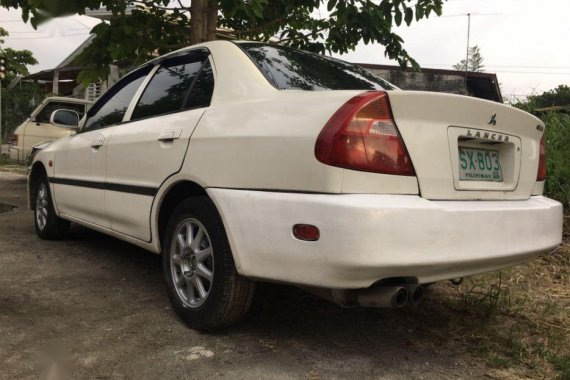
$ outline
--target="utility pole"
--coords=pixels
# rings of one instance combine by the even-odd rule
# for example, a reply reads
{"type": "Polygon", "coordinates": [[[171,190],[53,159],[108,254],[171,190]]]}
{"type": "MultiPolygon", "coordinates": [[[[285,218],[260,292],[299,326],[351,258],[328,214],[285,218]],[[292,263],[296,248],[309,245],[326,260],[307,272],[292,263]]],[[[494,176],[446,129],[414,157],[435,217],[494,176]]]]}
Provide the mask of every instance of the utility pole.
{"type": "Polygon", "coordinates": [[[468,78],[469,60],[470,38],[471,16],[497,16],[504,15],[501,13],[484,13],[470,12],[468,13],[457,14],[451,15],[445,15],[440,17],[462,17],[467,16],[467,46],[466,50],[465,69],[464,91],[467,95],[467,84],[468,78]]]}
{"type": "Polygon", "coordinates": [[[0,145],[3,141],[2,136],[2,79],[4,79],[5,75],[6,68],[5,66],[6,62],[4,54],[0,48],[0,145]]]}
{"type": "Polygon", "coordinates": [[[470,23],[471,17],[471,13],[467,13],[468,22],[467,35],[467,46],[465,64],[465,71],[464,90],[464,94],[467,95],[468,70],[469,66],[469,59],[470,39],[470,29],[471,21],[470,23]]]}

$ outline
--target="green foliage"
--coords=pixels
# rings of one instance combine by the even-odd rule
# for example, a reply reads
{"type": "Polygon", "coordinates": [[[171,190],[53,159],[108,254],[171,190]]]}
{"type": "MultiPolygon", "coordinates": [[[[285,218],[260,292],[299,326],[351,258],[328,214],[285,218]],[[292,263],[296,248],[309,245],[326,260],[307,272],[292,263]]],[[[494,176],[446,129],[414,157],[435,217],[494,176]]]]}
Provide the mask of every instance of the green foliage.
{"type": "Polygon", "coordinates": [[[570,206],[570,114],[550,112],[540,118],[545,122],[547,138],[546,142],[547,156],[547,167],[548,173],[545,190],[546,194],[562,203],[566,209],[570,206]]]}
{"type": "MultiPolygon", "coordinates": [[[[5,60],[6,76],[1,83],[3,88],[8,83],[17,76],[24,76],[30,74],[26,66],[29,65],[34,65],[38,63],[34,57],[32,52],[28,50],[16,50],[9,48],[3,49],[1,45],[4,41],[0,38],[0,54],[5,60]]],[[[0,37],[8,36],[8,32],[4,29],[0,27],[0,37]]]]}
{"type": "Polygon", "coordinates": [[[457,64],[453,66],[454,69],[459,71],[482,72],[484,71],[484,67],[483,63],[484,59],[481,54],[480,48],[476,45],[469,49],[469,53],[468,55],[469,61],[466,70],[466,60],[464,59],[457,64]]]}
{"type": "MultiPolygon", "coordinates": [[[[570,208],[570,148],[570,114],[566,113],[551,111],[552,112],[542,113],[538,115],[545,124],[546,129],[547,178],[545,186],[545,192],[548,196],[561,202],[565,208],[570,208]]],[[[552,105],[552,102],[557,105],[570,104],[565,102],[565,96],[570,95],[570,87],[562,85],[554,90],[548,91],[540,95],[535,95],[528,97],[526,101],[513,104],[516,107],[532,113],[537,109],[544,108],[547,104],[552,105]]]]}
{"type": "Polygon", "coordinates": [[[24,82],[18,85],[14,88],[10,90],[2,87],[2,134],[5,136],[10,136],[15,128],[23,122],[31,113],[34,109],[43,99],[44,95],[40,86],[34,83],[24,82]]]}
{"type": "MultiPolygon", "coordinates": [[[[376,2],[368,0],[283,0],[279,1],[261,0],[192,0],[189,7],[180,1],[158,0],[66,0],[62,1],[42,0],[0,0],[0,6],[8,8],[21,8],[23,18],[36,25],[46,19],[46,13],[55,16],[75,13],[84,14],[86,9],[106,8],[114,14],[113,22],[97,25],[91,32],[98,36],[79,58],[79,63],[90,66],[88,70],[82,74],[81,79],[86,82],[108,75],[108,64],[115,62],[135,65],[155,55],[168,52],[196,42],[196,35],[190,32],[192,25],[191,15],[204,15],[195,11],[199,5],[201,12],[209,12],[213,9],[217,15],[218,34],[232,34],[241,39],[268,41],[272,40],[288,45],[322,53],[329,52],[343,53],[355,48],[360,41],[367,43],[379,43],[385,46],[385,55],[400,62],[404,66],[410,64],[417,68],[417,64],[403,47],[403,39],[393,31],[393,27],[411,23],[434,14],[441,15],[444,0],[383,0],[376,2]]],[[[207,17],[195,17],[196,27],[205,30],[207,17]]],[[[212,39],[212,34],[203,35],[201,40],[212,39]]]]}
{"type": "MultiPolygon", "coordinates": [[[[30,50],[15,50],[10,48],[2,49],[3,40],[0,38],[0,54],[6,61],[5,65],[6,69],[6,77],[0,81],[0,85],[2,93],[2,101],[0,105],[2,114],[2,136],[0,136],[0,141],[5,141],[4,136],[9,136],[14,129],[30,114],[34,107],[33,99],[40,96],[39,88],[36,84],[28,83],[22,84],[9,91],[5,88],[12,80],[18,76],[24,76],[30,74],[26,65],[34,65],[38,63],[30,50]]],[[[8,32],[0,27],[0,37],[8,36],[8,32]]]]}
{"type": "Polygon", "coordinates": [[[570,356],[556,356],[556,355],[552,357],[551,361],[555,367],[560,373],[560,379],[563,380],[570,380],[570,356]]]}
{"type": "Polygon", "coordinates": [[[536,108],[541,108],[557,106],[570,106],[570,87],[566,85],[559,85],[558,87],[552,90],[545,92],[540,95],[533,95],[528,98],[528,101],[536,108]]]}

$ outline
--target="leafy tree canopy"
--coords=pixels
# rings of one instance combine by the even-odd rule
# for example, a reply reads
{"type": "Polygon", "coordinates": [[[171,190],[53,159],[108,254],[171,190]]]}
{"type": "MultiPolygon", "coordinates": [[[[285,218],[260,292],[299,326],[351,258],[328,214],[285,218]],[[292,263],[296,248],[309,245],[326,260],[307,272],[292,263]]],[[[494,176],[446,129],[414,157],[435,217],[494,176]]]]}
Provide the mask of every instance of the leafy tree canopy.
{"type": "Polygon", "coordinates": [[[455,70],[461,71],[480,72],[484,72],[484,67],[483,63],[484,59],[481,54],[480,49],[477,44],[469,49],[468,57],[469,61],[466,69],[466,60],[464,59],[457,64],[453,66],[455,70]]]}
{"type": "Polygon", "coordinates": [[[5,137],[10,135],[14,128],[22,122],[32,111],[36,104],[33,100],[37,98],[38,101],[42,96],[39,86],[34,83],[24,83],[11,90],[7,90],[6,87],[16,76],[24,76],[29,74],[26,65],[34,65],[38,63],[30,50],[16,50],[9,48],[4,49],[2,45],[4,42],[2,38],[9,35],[7,31],[0,27],[0,55],[5,59],[6,77],[1,81],[2,101],[0,105],[2,113],[2,136],[0,136],[0,141],[6,141],[5,137]]]}
{"type": "Polygon", "coordinates": [[[528,102],[534,105],[535,108],[541,108],[557,106],[570,106],[570,87],[566,85],[559,85],[557,88],[547,91],[539,95],[533,95],[528,97],[528,102]]]}
{"type": "Polygon", "coordinates": [[[3,86],[17,76],[24,76],[30,74],[26,66],[29,65],[34,65],[38,63],[37,61],[33,56],[32,52],[28,50],[16,50],[9,48],[1,48],[4,41],[1,37],[6,37],[10,34],[6,30],[0,27],[0,56],[5,59],[6,76],[2,81],[3,86]]]}
{"type": "Polygon", "coordinates": [[[142,63],[154,55],[168,52],[191,44],[215,39],[225,33],[241,39],[268,41],[273,40],[287,45],[321,53],[329,52],[342,53],[354,49],[359,42],[383,44],[387,57],[397,60],[403,66],[410,64],[417,68],[417,64],[403,47],[403,39],[393,31],[394,26],[409,24],[434,14],[441,15],[444,0],[264,0],[118,0],[0,0],[0,6],[8,8],[21,8],[23,20],[29,20],[35,26],[50,17],[77,13],[84,14],[87,9],[106,9],[115,15],[111,23],[101,23],[91,30],[97,36],[79,58],[79,63],[91,67],[82,76],[84,82],[108,75],[108,64],[115,62],[124,62],[131,65],[142,63]]]}

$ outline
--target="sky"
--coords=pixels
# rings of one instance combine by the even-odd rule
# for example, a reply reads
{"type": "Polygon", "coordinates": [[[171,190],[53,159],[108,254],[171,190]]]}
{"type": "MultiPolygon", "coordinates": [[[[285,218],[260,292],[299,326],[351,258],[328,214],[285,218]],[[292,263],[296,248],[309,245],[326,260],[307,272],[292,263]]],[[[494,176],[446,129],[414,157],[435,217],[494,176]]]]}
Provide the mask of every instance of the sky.
{"type": "MultiPolygon", "coordinates": [[[[479,45],[484,61],[485,71],[497,73],[505,98],[543,92],[562,84],[570,85],[570,0],[448,0],[444,5],[442,18],[432,15],[429,19],[414,23],[409,27],[401,27],[396,30],[405,40],[404,47],[423,67],[449,69],[465,57],[467,42],[467,13],[471,13],[471,45],[479,45]]],[[[30,68],[31,72],[53,68],[68,56],[88,35],[90,30],[99,20],[84,16],[73,16],[50,21],[36,30],[22,22],[19,11],[0,9],[0,25],[12,34],[5,41],[5,46],[17,49],[30,49],[41,63],[30,68]]],[[[384,57],[384,48],[380,45],[360,44],[355,51],[339,57],[352,62],[383,64],[395,64],[384,57]]]]}
{"type": "MultiPolygon", "coordinates": [[[[545,91],[556,87],[560,84],[570,85],[570,0],[449,0],[444,4],[442,17],[433,17],[413,24],[409,27],[399,27],[396,32],[405,39],[404,48],[424,67],[449,69],[465,57],[467,44],[467,13],[472,13],[470,45],[479,45],[484,61],[485,71],[497,73],[505,99],[513,95],[522,96],[545,91]]],[[[384,50],[382,46],[360,44],[355,51],[339,57],[352,62],[367,63],[393,63],[384,57],[384,50]]]]}
{"type": "Polygon", "coordinates": [[[20,50],[25,49],[31,50],[39,63],[38,65],[30,66],[28,70],[32,73],[56,67],[61,62],[72,52],[89,36],[89,32],[100,20],[85,16],[76,16],[64,17],[52,20],[43,24],[36,30],[30,25],[23,22],[21,18],[21,12],[18,10],[7,10],[3,8],[0,11],[0,26],[8,31],[11,35],[3,38],[5,42],[3,46],[20,50]]]}

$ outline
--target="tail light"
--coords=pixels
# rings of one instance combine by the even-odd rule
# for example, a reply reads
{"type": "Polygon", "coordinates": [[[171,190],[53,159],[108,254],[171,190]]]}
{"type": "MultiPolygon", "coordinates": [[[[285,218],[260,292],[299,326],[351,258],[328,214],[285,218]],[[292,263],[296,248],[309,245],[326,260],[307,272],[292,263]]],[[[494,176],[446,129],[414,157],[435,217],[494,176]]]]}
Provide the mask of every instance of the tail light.
{"type": "Polygon", "coordinates": [[[540,144],[539,159],[539,163],[537,177],[537,181],[543,181],[545,180],[547,176],[546,155],[546,134],[544,134],[541,139],[540,144]]]}
{"type": "Polygon", "coordinates": [[[18,137],[20,137],[16,134],[13,134],[12,137],[11,141],[12,145],[16,145],[17,147],[18,143],[18,137]]]}
{"type": "Polygon", "coordinates": [[[393,118],[388,96],[385,92],[372,91],[359,94],[351,99],[338,109],[326,124],[318,136],[315,148],[315,156],[322,163],[333,166],[362,171],[398,175],[413,176],[415,172],[409,155],[393,118]]]}

